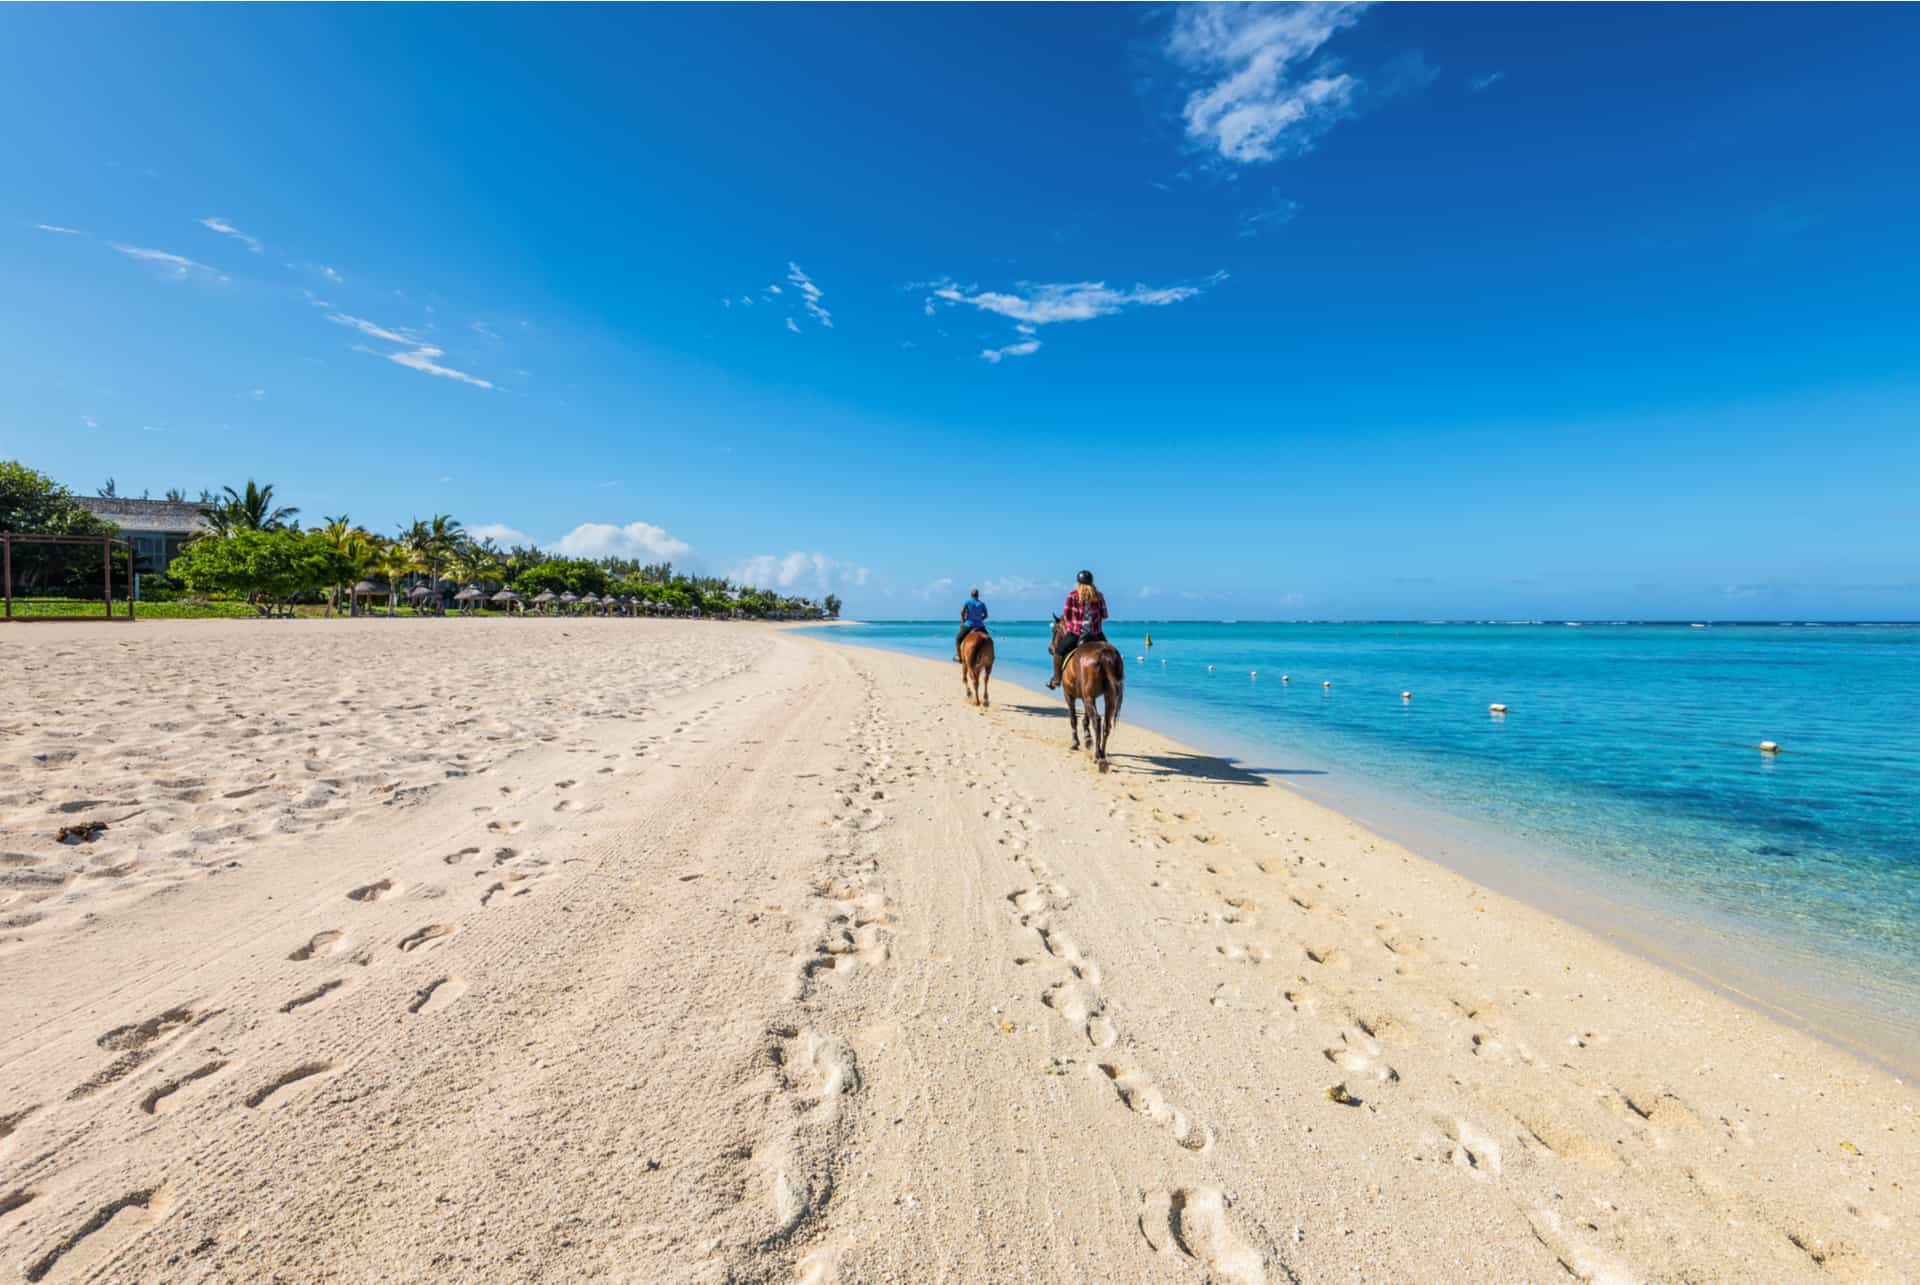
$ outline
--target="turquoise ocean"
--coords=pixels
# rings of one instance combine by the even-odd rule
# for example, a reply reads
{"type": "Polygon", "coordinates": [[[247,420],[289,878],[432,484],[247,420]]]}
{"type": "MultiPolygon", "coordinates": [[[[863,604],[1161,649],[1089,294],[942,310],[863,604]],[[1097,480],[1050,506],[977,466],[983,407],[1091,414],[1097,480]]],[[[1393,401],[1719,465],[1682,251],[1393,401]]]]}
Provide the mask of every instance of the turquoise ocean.
{"type": "MultiPolygon", "coordinates": [[[[1920,1045],[1920,626],[1859,624],[1273,623],[1121,622],[1108,629],[1129,665],[1125,710],[1112,747],[1118,768],[1126,765],[1125,723],[1140,723],[1232,760],[1245,779],[1276,779],[1463,873],[1621,939],[1897,1067],[1911,1067],[1920,1045]]],[[[955,627],[942,621],[840,625],[831,639],[946,660],[955,627]]],[[[1037,690],[1046,679],[1046,624],[996,623],[997,677],[1037,690]]]]}

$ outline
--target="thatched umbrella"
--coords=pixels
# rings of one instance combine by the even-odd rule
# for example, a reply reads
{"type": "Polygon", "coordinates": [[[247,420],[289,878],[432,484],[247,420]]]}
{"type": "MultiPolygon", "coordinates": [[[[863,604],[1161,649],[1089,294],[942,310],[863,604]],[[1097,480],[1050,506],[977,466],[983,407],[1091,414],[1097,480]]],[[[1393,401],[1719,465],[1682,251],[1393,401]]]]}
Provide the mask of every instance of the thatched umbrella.
{"type": "Polygon", "coordinates": [[[510,613],[522,604],[521,595],[508,588],[503,588],[490,597],[490,601],[499,606],[510,613]]]}
{"type": "Polygon", "coordinates": [[[555,594],[550,590],[544,590],[532,600],[536,607],[544,610],[559,600],[559,596],[555,594]]]}
{"type": "Polygon", "coordinates": [[[578,599],[578,603],[590,611],[598,607],[601,600],[598,596],[590,592],[578,599]]]}
{"type": "Polygon", "coordinates": [[[475,585],[469,584],[454,595],[454,600],[462,604],[462,611],[470,613],[473,609],[473,605],[484,598],[483,592],[475,585]]]}
{"type": "Polygon", "coordinates": [[[350,614],[357,614],[357,601],[364,596],[373,596],[383,594],[387,591],[383,587],[374,585],[370,580],[363,579],[354,585],[350,592],[350,614]]]}

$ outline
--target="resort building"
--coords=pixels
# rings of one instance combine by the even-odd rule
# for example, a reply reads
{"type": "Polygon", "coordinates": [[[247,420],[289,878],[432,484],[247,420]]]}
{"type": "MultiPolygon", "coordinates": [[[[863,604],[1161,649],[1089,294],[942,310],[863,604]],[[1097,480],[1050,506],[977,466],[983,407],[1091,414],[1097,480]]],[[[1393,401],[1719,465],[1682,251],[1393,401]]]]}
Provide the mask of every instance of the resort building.
{"type": "Polygon", "coordinates": [[[136,557],[136,569],[139,574],[165,574],[169,563],[193,537],[208,527],[199,502],[106,497],[74,496],[75,500],[93,515],[118,527],[120,537],[128,541],[136,557]]]}

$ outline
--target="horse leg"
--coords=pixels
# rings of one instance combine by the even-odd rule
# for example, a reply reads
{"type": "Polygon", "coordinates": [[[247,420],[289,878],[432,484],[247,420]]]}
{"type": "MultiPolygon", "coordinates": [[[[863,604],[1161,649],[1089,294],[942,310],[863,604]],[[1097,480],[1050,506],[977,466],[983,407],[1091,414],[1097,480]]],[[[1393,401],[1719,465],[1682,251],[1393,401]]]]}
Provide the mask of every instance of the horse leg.
{"type": "MultiPolygon", "coordinates": [[[[1065,698],[1072,738],[1072,749],[1077,751],[1081,748],[1079,732],[1079,717],[1074,696],[1069,692],[1065,698]]],[[[1063,691],[1067,690],[1063,683],[1063,691]]]]}
{"type": "Polygon", "coordinates": [[[989,688],[991,669],[990,665],[983,669],[979,676],[979,704],[983,707],[990,707],[989,688]]]}

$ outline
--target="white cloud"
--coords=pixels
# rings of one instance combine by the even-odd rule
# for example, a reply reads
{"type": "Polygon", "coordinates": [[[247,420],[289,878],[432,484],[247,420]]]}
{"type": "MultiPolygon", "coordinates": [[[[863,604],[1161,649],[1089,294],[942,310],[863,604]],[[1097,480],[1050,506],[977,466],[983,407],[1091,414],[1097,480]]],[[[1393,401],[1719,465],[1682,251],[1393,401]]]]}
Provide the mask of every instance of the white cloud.
{"type": "Polygon", "coordinates": [[[833,325],[830,312],[822,305],[823,292],[796,262],[789,261],[787,280],[797,288],[804,297],[802,307],[823,326],[829,328],[833,325]]]}
{"type": "Polygon", "coordinates": [[[438,364],[438,359],[446,354],[443,349],[428,344],[406,351],[387,354],[387,359],[397,364],[435,376],[451,379],[484,389],[492,389],[496,386],[491,381],[448,367],[438,364]]]}
{"type": "Polygon", "coordinates": [[[253,399],[258,400],[264,399],[267,394],[265,389],[257,387],[250,390],[250,395],[253,399]]]}
{"type": "Polygon", "coordinates": [[[1167,54],[1200,82],[1184,103],[1185,130],[1190,141],[1236,163],[1266,162],[1305,151],[1323,132],[1352,111],[1360,81],[1323,63],[1307,64],[1335,34],[1357,22],[1366,5],[1358,3],[1251,5],[1209,3],[1178,9],[1168,41],[1167,54]]]}
{"type": "Polygon", "coordinates": [[[231,237],[242,242],[256,255],[265,253],[262,243],[256,238],[240,230],[224,219],[216,216],[210,216],[197,221],[204,227],[214,232],[231,237]]]}
{"type": "Polygon", "coordinates": [[[1505,78],[1505,70],[1498,70],[1493,72],[1472,77],[1469,81],[1469,88],[1476,93],[1484,91],[1505,78]]]}
{"type": "MultiPolygon", "coordinates": [[[[1164,306],[1193,298],[1203,291],[1198,285],[1155,288],[1138,284],[1126,290],[1110,288],[1102,281],[1064,284],[1018,284],[1014,293],[988,291],[973,293],[954,285],[945,285],[934,291],[936,297],[954,304],[966,304],[1022,323],[1037,325],[1086,320],[1111,315],[1131,306],[1164,306]]],[[[1209,283],[1223,278],[1217,275],[1209,283]]]]}
{"type": "Polygon", "coordinates": [[[34,228],[51,233],[66,235],[85,236],[84,232],[80,230],[62,226],[42,223],[35,223],[34,228]]]}
{"type": "Polygon", "coordinates": [[[1057,583],[1016,575],[992,578],[979,583],[984,596],[993,595],[1016,598],[1057,591],[1061,589],[1057,583]]]}
{"type": "Polygon", "coordinates": [[[1301,208],[1299,202],[1290,199],[1280,198],[1268,206],[1243,212],[1239,220],[1239,236],[1244,239],[1258,236],[1263,227],[1269,225],[1277,227],[1291,222],[1301,208]]]}
{"type": "Polygon", "coordinates": [[[333,323],[354,328],[372,337],[396,344],[407,345],[419,345],[423,342],[420,337],[409,332],[384,327],[368,320],[341,313],[333,313],[326,318],[333,323]]]}
{"type": "Polygon", "coordinates": [[[692,546],[672,536],[662,528],[650,523],[636,521],[621,525],[602,523],[583,523],[547,547],[562,556],[587,558],[614,557],[671,559],[683,557],[692,551],[692,546]]]}
{"type": "Polygon", "coordinates": [[[980,356],[992,364],[998,364],[1006,357],[1031,355],[1042,346],[1038,339],[1030,338],[997,348],[981,350],[980,356]]]}
{"type": "Polygon", "coordinates": [[[504,547],[532,547],[535,543],[533,537],[518,529],[503,523],[485,523],[468,527],[468,534],[477,541],[490,540],[504,547]]]}
{"type": "Polygon", "coordinates": [[[323,265],[318,265],[318,271],[324,278],[333,283],[340,284],[344,282],[343,276],[331,266],[323,265]]]}
{"type": "Polygon", "coordinates": [[[174,253],[116,242],[110,242],[110,248],[132,259],[161,265],[169,270],[168,275],[174,279],[185,279],[194,271],[204,272],[223,280],[227,279],[208,266],[174,253]]]}
{"type": "Polygon", "coordinates": [[[83,415],[81,418],[85,426],[90,429],[97,429],[99,426],[98,420],[93,415],[83,415]]]}
{"type": "Polygon", "coordinates": [[[778,284],[770,283],[766,286],[766,291],[771,294],[776,295],[783,293],[782,288],[778,284]]]}
{"type": "Polygon", "coordinates": [[[470,329],[483,336],[492,339],[500,339],[499,334],[483,321],[475,321],[470,324],[470,329]]]}
{"type": "Polygon", "coordinates": [[[954,582],[951,577],[939,577],[915,592],[916,596],[926,600],[946,594],[952,589],[954,582]]]}
{"type": "Polygon", "coordinates": [[[800,328],[794,318],[789,317],[785,319],[785,324],[788,330],[793,333],[800,333],[800,328]]]}
{"type": "Polygon", "coordinates": [[[807,590],[822,593],[838,588],[865,586],[871,574],[868,568],[831,557],[823,553],[794,551],[784,555],[761,554],[744,560],[735,566],[728,577],[738,584],[762,589],[807,590]]]}

